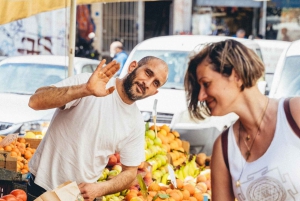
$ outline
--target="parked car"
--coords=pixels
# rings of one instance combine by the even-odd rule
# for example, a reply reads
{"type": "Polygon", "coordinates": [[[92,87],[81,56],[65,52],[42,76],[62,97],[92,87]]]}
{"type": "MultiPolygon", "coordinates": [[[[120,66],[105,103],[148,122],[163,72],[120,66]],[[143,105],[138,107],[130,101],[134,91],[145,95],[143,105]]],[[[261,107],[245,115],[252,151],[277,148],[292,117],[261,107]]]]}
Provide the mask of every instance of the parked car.
{"type": "MultiPolygon", "coordinates": [[[[55,56],[51,55],[43,56],[39,55],[31,56],[24,56],[10,57],[1,61],[0,66],[0,135],[4,135],[12,133],[19,133],[20,135],[24,135],[26,131],[30,130],[38,132],[45,132],[54,113],[54,109],[37,111],[29,108],[28,104],[30,96],[40,87],[49,85],[58,82],[67,77],[68,73],[68,57],[64,56],[55,56]]],[[[85,58],[78,58],[74,57],[74,74],[89,72],[93,72],[99,63],[99,61],[85,58]]]]}
{"type": "Polygon", "coordinates": [[[273,40],[258,39],[254,39],[255,42],[260,46],[265,66],[265,79],[267,83],[266,90],[266,94],[268,95],[270,91],[272,84],[273,78],[278,61],[282,52],[292,43],[287,41],[273,40]]]}
{"type": "Polygon", "coordinates": [[[0,56],[0,61],[7,58],[6,56],[0,56]]]}
{"type": "Polygon", "coordinates": [[[299,40],[292,42],[288,48],[282,53],[278,62],[274,76],[271,90],[269,96],[273,98],[289,97],[294,96],[300,96],[300,44],[300,40],[299,40]]]}
{"type": "MultiPolygon", "coordinates": [[[[127,72],[127,68],[130,62],[134,60],[139,60],[146,56],[155,56],[164,60],[169,65],[169,71],[168,80],[163,87],[159,89],[159,93],[146,99],[137,101],[137,104],[143,115],[145,121],[153,122],[152,113],[154,101],[157,98],[157,123],[161,125],[164,124],[170,125],[171,129],[177,130],[181,135],[181,139],[186,140],[190,142],[191,153],[205,152],[206,154],[210,155],[212,151],[213,142],[223,129],[229,126],[238,119],[237,115],[232,113],[222,117],[211,117],[201,121],[195,121],[191,119],[188,113],[185,93],[184,88],[184,77],[189,59],[192,54],[200,50],[204,43],[215,42],[231,38],[238,40],[257,53],[261,57],[262,57],[259,45],[252,40],[227,37],[213,36],[177,35],[175,36],[168,36],[158,37],[146,40],[138,44],[131,52],[120,75],[122,78],[127,72]]],[[[262,93],[264,93],[265,82],[263,82],[262,89],[262,93]]]]}

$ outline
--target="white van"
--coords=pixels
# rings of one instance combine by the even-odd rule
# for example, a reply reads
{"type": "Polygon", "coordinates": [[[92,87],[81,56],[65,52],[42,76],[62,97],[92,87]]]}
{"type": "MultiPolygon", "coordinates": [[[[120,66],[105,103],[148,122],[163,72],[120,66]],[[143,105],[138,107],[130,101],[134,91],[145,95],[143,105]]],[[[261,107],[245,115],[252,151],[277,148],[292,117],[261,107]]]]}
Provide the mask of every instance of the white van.
{"type": "MultiPolygon", "coordinates": [[[[152,115],[154,100],[157,99],[157,123],[170,125],[172,129],[176,130],[181,134],[181,138],[190,142],[191,148],[190,152],[195,154],[200,152],[204,152],[209,155],[211,154],[212,150],[213,142],[223,129],[229,126],[239,118],[234,113],[221,117],[210,117],[202,121],[195,121],[191,120],[188,113],[185,93],[184,88],[184,77],[188,64],[189,58],[194,52],[199,50],[204,43],[215,42],[227,39],[235,39],[239,41],[256,52],[261,57],[260,46],[251,40],[228,37],[214,36],[186,35],[176,35],[174,36],[165,36],[148,39],[138,44],[131,52],[120,75],[121,78],[127,74],[127,68],[130,62],[134,60],[139,60],[146,56],[155,56],[165,61],[169,67],[169,75],[167,83],[162,87],[156,95],[147,98],[136,102],[145,119],[143,120],[153,122],[152,115]]],[[[264,93],[265,82],[261,90],[264,93]]]]}

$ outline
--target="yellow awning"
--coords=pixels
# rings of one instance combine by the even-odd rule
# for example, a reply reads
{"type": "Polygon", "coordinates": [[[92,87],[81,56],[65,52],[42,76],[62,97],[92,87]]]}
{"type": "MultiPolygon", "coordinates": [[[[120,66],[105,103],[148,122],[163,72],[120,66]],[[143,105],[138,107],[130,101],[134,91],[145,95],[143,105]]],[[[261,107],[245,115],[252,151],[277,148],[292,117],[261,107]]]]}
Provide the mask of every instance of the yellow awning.
{"type": "MultiPolygon", "coordinates": [[[[70,6],[70,1],[72,0],[0,0],[0,25],[24,18],[43,12],[64,8],[70,6]]],[[[83,4],[100,3],[121,2],[138,1],[136,0],[77,0],[76,3],[79,4],[83,4]]]]}

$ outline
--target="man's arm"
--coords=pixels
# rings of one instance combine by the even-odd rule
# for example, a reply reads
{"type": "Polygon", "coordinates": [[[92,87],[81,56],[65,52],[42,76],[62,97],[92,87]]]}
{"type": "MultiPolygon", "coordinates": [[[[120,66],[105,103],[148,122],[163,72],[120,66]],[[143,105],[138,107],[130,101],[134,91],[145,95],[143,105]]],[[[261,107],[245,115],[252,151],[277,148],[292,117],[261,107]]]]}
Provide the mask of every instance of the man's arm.
{"type": "Polygon", "coordinates": [[[131,167],[122,165],[122,172],[116,176],[109,180],[104,182],[96,183],[90,184],[92,183],[82,183],[78,185],[82,195],[84,197],[85,201],[92,201],[97,197],[116,193],[129,188],[136,177],[137,175],[138,166],[133,166],[131,167]]]}
{"type": "Polygon", "coordinates": [[[114,87],[110,87],[109,89],[106,89],[106,85],[112,76],[117,72],[120,67],[114,60],[104,67],[102,66],[105,64],[105,60],[102,60],[94,72],[89,79],[87,83],[79,85],[63,87],[55,87],[51,86],[39,88],[31,97],[28,104],[32,109],[39,110],[49,109],[56,108],[61,108],[69,102],[86,96],[93,95],[98,97],[102,97],[110,94],[114,91],[114,87]]]}

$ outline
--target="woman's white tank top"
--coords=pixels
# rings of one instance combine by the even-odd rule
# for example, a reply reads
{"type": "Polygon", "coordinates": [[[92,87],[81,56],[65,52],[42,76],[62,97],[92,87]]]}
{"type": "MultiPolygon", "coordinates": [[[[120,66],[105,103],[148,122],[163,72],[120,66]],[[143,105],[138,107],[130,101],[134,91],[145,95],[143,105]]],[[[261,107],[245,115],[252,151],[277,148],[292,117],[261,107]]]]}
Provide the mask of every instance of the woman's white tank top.
{"type": "Polygon", "coordinates": [[[247,163],[241,154],[233,133],[232,126],[229,130],[228,141],[228,159],[234,193],[236,198],[240,201],[300,201],[300,139],[292,129],[288,121],[283,107],[284,99],[281,99],[278,108],[276,129],[274,137],[269,147],[263,156],[252,162],[247,163]],[[240,182],[240,187],[235,186],[238,179],[240,182]]]}

